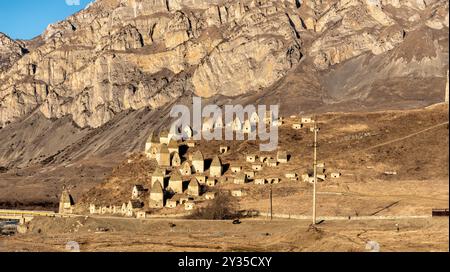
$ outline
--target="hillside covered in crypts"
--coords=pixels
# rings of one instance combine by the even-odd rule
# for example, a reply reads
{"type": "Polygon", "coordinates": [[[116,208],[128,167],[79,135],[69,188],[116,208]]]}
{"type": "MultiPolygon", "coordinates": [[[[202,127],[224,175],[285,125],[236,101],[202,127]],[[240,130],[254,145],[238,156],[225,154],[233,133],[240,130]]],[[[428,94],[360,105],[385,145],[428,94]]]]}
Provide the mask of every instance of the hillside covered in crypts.
{"type": "MultiPolygon", "coordinates": [[[[330,113],[317,116],[320,129],[319,138],[319,161],[325,162],[328,179],[319,185],[321,191],[331,193],[322,197],[331,204],[324,211],[329,215],[368,215],[392,203],[399,202],[390,212],[397,215],[405,212],[428,213],[436,206],[448,206],[448,181],[448,128],[448,105],[443,104],[419,110],[378,112],[370,113],[330,113]],[[340,179],[332,179],[329,174],[337,171],[343,174],[340,179]],[[397,172],[388,176],[387,172],[397,172]]],[[[280,178],[282,183],[272,186],[277,210],[295,214],[309,213],[311,185],[300,180],[296,182],[285,178],[285,173],[294,172],[299,176],[312,170],[312,146],[313,136],[308,127],[295,131],[291,126],[297,119],[287,118],[279,131],[279,149],[288,151],[291,156],[288,164],[280,164],[275,168],[264,167],[257,175],[267,178],[280,178]]],[[[183,160],[188,160],[188,154],[200,149],[206,158],[206,172],[213,157],[218,154],[220,145],[228,145],[231,150],[220,158],[226,170],[224,179],[215,187],[204,190],[221,190],[244,189],[249,194],[240,200],[240,209],[253,209],[265,212],[268,207],[268,185],[256,185],[251,182],[245,185],[233,184],[234,173],[230,171],[231,166],[243,166],[243,170],[251,170],[251,164],[245,161],[246,154],[255,154],[276,157],[276,152],[259,152],[259,141],[204,142],[200,141],[193,150],[188,148],[183,160]]],[[[81,212],[91,203],[99,205],[120,205],[130,199],[132,187],[136,184],[142,184],[149,189],[151,176],[157,165],[156,161],[147,159],[143,154],[134,154],[115,167],[105,182],[95,187],[79,198],[78,204],[81,212]]],[[[168,213],[181,213],[183,208],[176,210],[165,209],[157,212],[168,213]]],[[[185,177],[186,182],[190,182],[190,177],[185,177]]]]}
{"type": "MultiPolygon", "coordinates": [[[[448,1],[337,0],[291,1],[263,0],[188,1],[172,0],[98,0],[84,10],[48,27],[43,34],[30,41],[15,41],[2,33],[0,38],[0,205],[26,207],[55,203],[64,184],[70,186],[75,195],[81,195],[94,186],[99,185],[126,156],[141,152],[149,133],[171,123],[168,113],[173,106],[179,104],[191,106],[193,96],[201,96],[205,102],[221,106],[231,104],[279,104],[281,115],[336,112],[371,112],[422,108],[443,101],[448,65],[448,1]]],[[[421,168],[411,172],[420,177],[437,175],[427,168],[429,164],[418,158],[404,163],[410,168],[421,168]]],[[[395,164],[404,151],[399,148],[389,155],[380,153],[380,158],[389,158],[395,164]]],[[[378,137],[391,137],[387,133],[361,139],[360,143],[365,144],[378,137]]],[[[340,153],[347,142],[335,143],[340,153]]],[[[363,160],[377,160],[375,155],[363,160]]]]}

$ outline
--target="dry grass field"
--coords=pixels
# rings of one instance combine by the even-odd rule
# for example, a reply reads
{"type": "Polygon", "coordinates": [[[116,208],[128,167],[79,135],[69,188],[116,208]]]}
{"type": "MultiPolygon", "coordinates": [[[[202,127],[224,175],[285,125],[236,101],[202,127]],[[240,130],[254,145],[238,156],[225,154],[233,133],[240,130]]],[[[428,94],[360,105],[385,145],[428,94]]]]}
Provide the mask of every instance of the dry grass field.
{"type": "Polygon", "coordinates": [[[231,252],[255,251],[268,252],[278,251],[289,252],[316,251],[336,251],[340,252],[365,251],[367,242],[374,241],[380,245],[380,251],[386,252],[395,251],[449,251],[448,218],[403,220],[323,222],[314,229],[309,228],[309,221],[289,220],[243,220],[240,225],[233,225],[231,221],[173,220],[149,220],[98,218],[88,218],[60,219],[42,218],[34,220],[29,234],[0,239],[0,251],[66,251],[66,243],[73,241],[79,242],[81,252],[127,252],[131,251],[160,252],[224,251],[231,252]],[[99,228],[108,232],[96,232],[99,228]],[[170,223],[175,224],[175,227],[170,227],[170,223]],[[396,224],[400,227],[398,232],[396,224]]]}

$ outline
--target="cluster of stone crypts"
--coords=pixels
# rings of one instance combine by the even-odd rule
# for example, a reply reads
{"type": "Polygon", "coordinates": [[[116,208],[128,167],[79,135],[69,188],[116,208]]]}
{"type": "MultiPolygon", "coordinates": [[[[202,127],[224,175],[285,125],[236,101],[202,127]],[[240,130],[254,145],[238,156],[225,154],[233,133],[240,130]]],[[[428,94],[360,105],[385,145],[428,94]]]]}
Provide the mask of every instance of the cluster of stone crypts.
{"type": "Polygon", "coordinates": [[[131,200],[127,202],[129,203],[124,203],[120,206],[111,205],[109,206],[98,206],[98,207],[94,204],[90,204],[89,209],[89,213],[92,214],[108,214],[124,216],[130,217],[135,216],[139,217],[139,213],[140,211],[144,206],[142,202],[134,200],[131,200]]]}
{"type": "MultiPolygon", "coordinates": [[[[301,179],[296,171],[283,172],[283,174],[273,174],[270,169],[277,169],[281,170],[290,163],[294,154],[290,154],[281,147],[277,150],[272,152],[258,152],[241,155],[237,158],[232,155],[240,152],[225,142],[221,142],[214,155],[206,156],[202,149],[203,141],[193,141],[191,128],[186,129],[188,137],[180,141],[176,141],[168,132],[163,132],[156,136],[153,132],[148,139],[144,153],[147,160],[158,165],[150,174],[150,179],[143,184],[136,184],[131,188],[131,197],[128,203],[124,203],[120,206],[105,206],[97,208],[91,204],[90,212],[103,214],[108,213],[127,216],[145,217],[147,211],[156,211],[162,209],[175,209],[181,206],[188,211],[207,200],[215,199],[215,185],[235,184],[229,192],[234,197],[244,197],[248,193],[238,186],[252,183],[256,185],[277,184],[283,181],[311,181],[309,180],[301,179]]],[[[281,121],[277,126],[285,126],[289,129],[286,122],[281,121]]],[[[266,124],[275,125],[277,122],[265,120],[266,124]]],[[[204,150],[211,147],[204,146],[204,150]]]]}

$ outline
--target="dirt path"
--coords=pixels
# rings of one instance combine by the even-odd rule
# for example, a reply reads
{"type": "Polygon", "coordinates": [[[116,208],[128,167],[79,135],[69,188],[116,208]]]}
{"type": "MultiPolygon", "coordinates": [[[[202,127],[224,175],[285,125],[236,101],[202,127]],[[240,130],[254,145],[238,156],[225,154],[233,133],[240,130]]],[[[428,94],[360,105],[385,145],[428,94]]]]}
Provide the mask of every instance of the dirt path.
{"type": "Polygon", "coordinates": [[[402,141],[420,134],[436,128],[450,123],[447,121],[427,128],[416,132],[405,136],[403,137],[392,140],[379,144],[375,145],[365,149],[359,151],[357,152],[362,152],[370,150],[383,146],[393,143],[402,141]]]}

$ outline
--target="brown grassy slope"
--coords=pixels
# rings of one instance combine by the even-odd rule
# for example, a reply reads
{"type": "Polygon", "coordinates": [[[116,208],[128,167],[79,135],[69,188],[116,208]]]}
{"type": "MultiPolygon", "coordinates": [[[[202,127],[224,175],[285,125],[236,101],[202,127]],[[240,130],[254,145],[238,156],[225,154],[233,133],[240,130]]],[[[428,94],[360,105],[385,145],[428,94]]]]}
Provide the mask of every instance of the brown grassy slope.
{"type": "MultiPolygon", "coordinates": [[[[378,181],[384,181],[399,185],[400,191],[417,186],[412,181],[416,181],[419,194],[426,194],[426,181],[444,180],[448,178],[448,125],[442,123],[448,122],[448,106],[441,105],[419,110],[366,113],[332,113],[318,116],[321,130],[319,136],[319,160],[324,161],[329,172],[336,170],[345,174],[339,181],[329,179],[324,185],[327,189],[338,188],[345,191],[349,186],[353,188],[363,184],[367,184],[364,192],[392,187],[378,181]],[[384,171],[395,171],[399,174],[393,176],[385,176],[384,171]],[[436,125],[441,125],[422,133],[408,137],[413,134],[436,125]],[[395,182],[406,182],[404,185],[395,182]]],[[[289,182],[283,177],[286,172],[295,172],[300,175],[312,167],[312,134],[307,128],[299,132],[290,128],[292,120],[288,119],[286,124],[281,127],[279,133],[280,137],[279,146],[290,153],[292,157],[289,163],[275,168],[264,168],[260,175],[267,177],[280,177],[284,181],[274,189],[275,196],[287,197],[306,194],[310,188],[307,184],[289,182]]],[[[155,161],[150,161],[141,155],[134,155],[115,168],[106,182],[94,188],[84,195],[80,201],[85,207],[88,203],[109,204],[118,204],[128,201],[133,184],[141,183],[149,188],[151,175],[156,166],[155,161]]],[[[248,141],[234,141],[225,143],[231,147],[231,151],[222,157],[222,163],[229,165],[243,165],[245,169],[250,169],[251,164],[245,162],[245,154],[258,153],[258,142],[248,141]]],[[[267,188],[250,184],[243,186],[252,193],[242,201],[242,208],[255,207],[255,205],[246,205],[246,201],[258,204],[267,196],[267,188]]],[[[206,159],[212,159],[224,142],[212,141],[214,142],[200,142],[197,148],[204,152],[206,159]]],[[[372,201],[370,206],[364,198],[356,205],[362,208],[372,206],[370,210],[374,211],[391,200],[372,201]]],[[[226,189],[242,187],[227,183],[221,185],[226,189]]],[[[298,213],[306,212],[308,206],[303,209],[297,209],[298,213]]],[[[436,188],[441,188],[442,183],[433,183],[436,188]]],[[[229,177],[233,177],[229,170],[224,174],[229,177]]],[[[276,152],[264,154],[274,156],[276,152]]],[[[280,205],[290,206],[288,202],[280,205]]],[[[420,210],[419,204],[416,211],[420,210]]]]}

